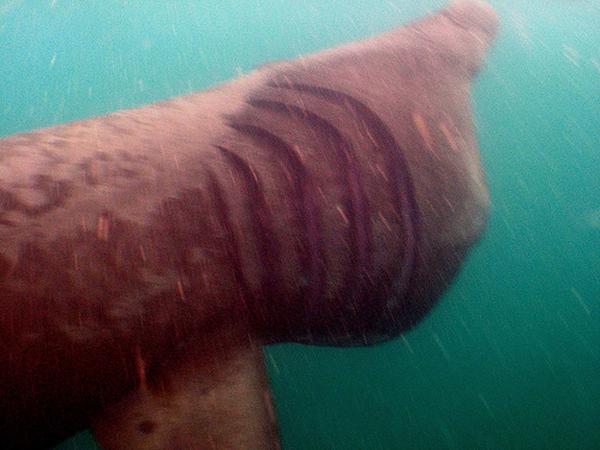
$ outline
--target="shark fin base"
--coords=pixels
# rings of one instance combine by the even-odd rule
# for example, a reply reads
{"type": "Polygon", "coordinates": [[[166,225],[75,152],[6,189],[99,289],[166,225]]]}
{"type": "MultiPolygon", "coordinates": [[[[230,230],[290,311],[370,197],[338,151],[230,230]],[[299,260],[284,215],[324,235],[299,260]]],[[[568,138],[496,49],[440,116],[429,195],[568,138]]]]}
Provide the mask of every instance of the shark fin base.
{"type": "Polygon", "coordinates": [[[261,346],[246,334],[228,331],[226,336],[195,343],[156,375],[147,380],[142,372],[138,389],[120,401],[104,410],[95,420],[93,425],[94,435],[103,449],[141,449],[148,450],[171,449],[279,449],[274,412],[268,387],[261,346]]]}

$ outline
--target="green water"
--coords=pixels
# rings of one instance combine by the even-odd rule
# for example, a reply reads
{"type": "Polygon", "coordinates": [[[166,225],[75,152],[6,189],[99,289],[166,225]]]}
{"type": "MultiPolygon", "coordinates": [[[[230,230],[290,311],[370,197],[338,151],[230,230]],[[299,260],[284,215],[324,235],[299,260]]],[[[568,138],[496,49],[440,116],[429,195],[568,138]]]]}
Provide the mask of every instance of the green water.
{"type": "MultiPolygon", "coordinates": [[[[284,449],[600,449],[600,25],[600,4],[595,0],[498,0],[493,2],[503,19],[502,31],[473,90],[479,139],[493,201],[489,230],[449,292],[423,323],[402,338],[374,348],[336,349],[283,345],[269,347],[266,353],[284,449]]],[[[286,58],[381,31],[443,5],[440,1],[375,0],[153,1],[0,1],[0,136],[90,116],[203,88],[271,60],[286,58]]],[[[64,449],[95,448],[89,434],[84,433],[58,447],[64,449]]]]}

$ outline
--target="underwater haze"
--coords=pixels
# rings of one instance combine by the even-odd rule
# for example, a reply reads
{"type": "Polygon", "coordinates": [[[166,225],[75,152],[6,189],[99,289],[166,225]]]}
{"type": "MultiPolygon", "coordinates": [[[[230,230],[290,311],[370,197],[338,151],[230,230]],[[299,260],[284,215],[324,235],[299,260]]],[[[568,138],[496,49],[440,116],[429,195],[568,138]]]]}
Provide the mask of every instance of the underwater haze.
{"type": "MultiPolygon", "coordinates": [[[[475,123],[492,199],[489,227],[454,284],[423,322],[396,340],[375,347],[340,349],[286,344],[267,347],[265,352],[284,450],[465,449],[600,449],[600,0],[499,0],[490,2],[501,16],[501,30],[474,85],[475,123]]],[[[445,2],[429,0],[229,0],[218,1],[0,0],[0,136],[94,116],[202,89],[244,73],[268,61],[285,59],[383,31],[442,7],[445,2]]],[[[98,448],[87,431],[60,445],[60,450],[98,448]]]]}

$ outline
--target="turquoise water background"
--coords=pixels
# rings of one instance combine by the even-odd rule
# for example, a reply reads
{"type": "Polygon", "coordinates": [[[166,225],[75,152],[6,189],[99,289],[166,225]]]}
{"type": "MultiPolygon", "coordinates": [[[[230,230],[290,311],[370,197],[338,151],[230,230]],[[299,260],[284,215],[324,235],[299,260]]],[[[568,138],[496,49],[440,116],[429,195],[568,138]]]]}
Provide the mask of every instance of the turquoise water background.
{"type": "MultiPolygon", "coordinates": [[[[501,32],[474,87],[475,118],[493,203],[489,229],[451,289],[424,322],[398,340],[370,348],[339,349],[286,345],[268,347],[266,355],[284,449],[600,449],[600,24],[600,1],[492,0],[502,19],[501,32]]],[[[232,1],[0,0],[0,136],[147,103],[210,86],[271,60],[288,58],[391,28],[443,5],[441,0],[260,0],[232,1]]],[[[83,433],[59,446],[62,450],[96,448],[89,434],[83,433]]]]}

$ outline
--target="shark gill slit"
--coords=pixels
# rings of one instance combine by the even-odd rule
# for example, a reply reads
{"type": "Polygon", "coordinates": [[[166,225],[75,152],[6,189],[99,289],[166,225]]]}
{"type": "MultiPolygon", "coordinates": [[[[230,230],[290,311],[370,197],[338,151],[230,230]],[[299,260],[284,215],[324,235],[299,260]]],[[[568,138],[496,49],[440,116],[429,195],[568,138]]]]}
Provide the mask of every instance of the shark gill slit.
{"type": "MultiPolygon", "coordinates": [[[[248,162],[233,151],[220,145],[216,145],[227,164],[237,173],[241,176],[246,196],[245,201],[245,207],[252,229],[252,233],[255,237],[260,260],[259,263],[262,268],[261,278],[259,284],[259,296],[263,299],[270,300],[281,297],[282,293],[281,285],[282,279],[280,267],[281,261],[280,255],[272,225],[272,217],[265,200],[263,190],[257,173],[253,171],[248,162]]],[[[252,309],[258,325],[263,325],[267,315],[260,302],[255,302],[252,309]]]]}
{"type": "Polygon", "coordinates": [[[334,150],[334,155],[341,169],[342,185],[348,187],[344,192],[344,198],[343,202],[349,223],[348,232],[348,242],[350,249],[350,263],[346,271],[343,284],[340,293],[344,296],[352,295],[358,302],[364,297],[365,289],[364,282],[370,267],[370,257],[372,250],[370,221],[368,217],[368,207],[358,168],[354,157],[352,145],[335,126],[325,119],[313,112],[295,105],[278,101],[254,99],[249,101],[252,106],[273,111],[290,116],[299,121],[306,127],[319,133],[326,144],[334,150]]]}
{"type": "Polygon", "coordinates": [[[322,295],[326,283],[327,275],[321,262],[325,260],[320,238],[322,232],[318,208],[315,200],[316,188],[312,179],[296,150],[276,135],[258,126],[231,122],[228,125],[237,132],[245,136],[259,146],[271,152],[274,157],[282,163],[291,178],[289,189],[297,222],[300,229],[300,239],[296,247],[299,256],[301,271],[308,278],[308,285],[302,291],[303,304],[311,304],[322,295]]]}
{"type": "Polygon", "coordinates": [[[353,96],[340,91],[323,87],[291,82],[269,82],[271,87],[295,91],[300,94],[305,93],[331,102],[351,110],[356,117],[357,121],[374,139],[379,150],[385,157],[387,174],[390,181],[392,194],[396,211],[402,221],[403,228],[405,232],[405,250],[397,280],[398,289],[396,295],[402,295],[409,291],[411,283],[411,279],[415,269],[420,238],[420,224],[419,211],[416,202],[414,183],[403,150],[384,121],[367,105],[353,96]]]}
{"type": "Polygon", "coordinates": [[[254,296],[244,275],[240,253],[238,240],[233,228],[231,220],[231,213],[224,197],[223,191],[216,176],[212,171],[208,170],[208,189],[211,202],[215,207],[217,221],[225,233],[225,242],[228,259],[230,260],[235,280],[240,289],[240,294],[247,307],[256,303],[254,296]]]}

